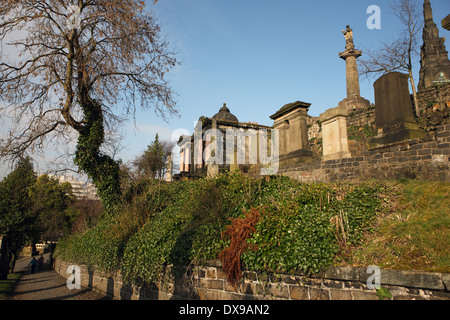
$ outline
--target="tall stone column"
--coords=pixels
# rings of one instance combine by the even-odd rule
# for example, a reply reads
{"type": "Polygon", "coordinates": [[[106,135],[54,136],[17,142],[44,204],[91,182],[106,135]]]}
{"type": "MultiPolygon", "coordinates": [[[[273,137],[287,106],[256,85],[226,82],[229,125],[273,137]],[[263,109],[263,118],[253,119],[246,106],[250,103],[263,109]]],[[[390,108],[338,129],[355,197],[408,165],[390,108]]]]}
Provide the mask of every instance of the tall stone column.
{"type": "Polygon", "coordinates": [[[360,89],[358,72],[357,65],[357,59],[362,55],[361,51],[356,49],[354,45],[353,38],[353,32],[349,25],[347,29],[343,31],[346,41],[345,51],[338,54],[340,58],[346,61],[346,76],[347,96],[344,100],[339,103],[339,106],[345,107],[349,111],[370,106],[370,102],[360,96],[360,89]]]}
{"type": "Polygon", "coordinates": [[[351,98],[355,96],[360,96],[360,91],[359,80],[356,59],[363,54],[356,49],[352,49],[340,54],[340,57],[346,61],[346,72],[347,94],[347,98],[351,98]]]}
{"type": "Polygon", "coordinates": [[[173,169],[173,165],[172,154],[170,151],[167,156],[167,163],[166,180],[167,182],[171,182],[172,181],[173,169]]]}

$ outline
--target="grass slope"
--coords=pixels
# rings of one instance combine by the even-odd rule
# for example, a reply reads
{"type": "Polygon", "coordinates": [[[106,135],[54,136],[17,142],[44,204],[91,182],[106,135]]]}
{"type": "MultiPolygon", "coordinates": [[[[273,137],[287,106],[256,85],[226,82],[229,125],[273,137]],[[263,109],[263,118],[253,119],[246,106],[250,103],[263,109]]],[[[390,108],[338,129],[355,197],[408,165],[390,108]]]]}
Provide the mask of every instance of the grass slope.
{"type": "Polygon", "coordinates": [[[387,201],[386,212],[375,221],[376,228],[374,232],[366,235],[366,239],[362,245],[354,249],[351,255],[343,264],[366,266],[371,264],[390,269],[417,270],[435,272],[450,272],[450,183],[440,182],[416,181],[405,180],[398,182],[390,182],[391,188],[394,192],[387,201]]]}
{"type": "Polygon", "coordinates": [[[18,280],[20,279],[21,275],[20,273],[11,273],[13,274],[8,274],[7,280],[0,280],[0,300],[8,300],[11,296],[15,286],[18,280]]]}

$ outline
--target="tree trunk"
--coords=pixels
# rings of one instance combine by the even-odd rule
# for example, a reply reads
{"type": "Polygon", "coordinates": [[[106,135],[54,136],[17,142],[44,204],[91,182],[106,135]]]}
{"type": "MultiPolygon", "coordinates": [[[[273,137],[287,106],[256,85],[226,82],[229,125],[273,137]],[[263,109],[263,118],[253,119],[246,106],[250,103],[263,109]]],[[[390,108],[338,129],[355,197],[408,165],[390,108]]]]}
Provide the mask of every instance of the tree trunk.
{"type": "Polygon", "coordinates": [[[85,116],[85,125],[83,129],[79,131],[79,136],[74,161],[77,166],[91,178],[107,214],[112,214],[116,205],[120,202],[121,197],[120,180],[120,170],[119,163],[108,156],[101,154],[100,148],[104,140],[104,135],[103,112],[100,103],[85,97],[80,103],[85,116]]]}
{"type": "Polygon", "coordinates": [[[14,271],[15,266],[18,259],[18,257],[20,250],[15,250],[13,254],[13,259],[11,263],[11,265],[10,272],[13,273],[14,271]]]}
{"type": "Polygon", "coordinates": [[[7,280],[7,276],[9,272],[10,258],[10,237],[5,235],[5,236],[1,237],[0,240],[0,280],[7,280]]]}
{"type": "Polygon", "coordinates": [[[413,97],[414,101],[415,111],[416,117],[420,117],[419,104],[418,99],[417,92],[414,81],[412,73],[412,70],[409,70],[409,76],[412,89],[413,93],[413,97]]]}

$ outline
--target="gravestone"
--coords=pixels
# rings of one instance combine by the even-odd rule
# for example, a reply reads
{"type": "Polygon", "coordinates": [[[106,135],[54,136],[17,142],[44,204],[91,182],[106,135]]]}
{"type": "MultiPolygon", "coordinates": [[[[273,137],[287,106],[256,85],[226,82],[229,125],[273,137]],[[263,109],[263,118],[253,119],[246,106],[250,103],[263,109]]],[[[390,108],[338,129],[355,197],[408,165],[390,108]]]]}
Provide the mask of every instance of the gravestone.
{"type": "Polygon", "coordinates": [[[346,108],[342,106],[339,106],[328,110],[319,116],[319,122],[321,122],[322,132],[323,156],[323,161],[346,158],[351,157],[348,145],[348,141],[346,119],[348,112],[346,108]]]}
{"type": "Polygon", "coordinates": [[[304,163],[309,163],[313,161],[313,154],[310,148],[308,138],[307,112],[311,104],[299,101],[284,106],[273,115],[270,117],[274,122],[274,129],[279,131],[279,157],[280,167],[295,166],[304,163]]]}
{"type": "Polygon", "coordinates": [[[381,77],[374,82],[375,98],[375,121],[378,135],[369,140],[369,149],[379,148],[395,144],[400,144],[410,139],[421,138],[425,137],[425,133],[420,130],[413,113],[413,107],[409,93],[408,80],[408,75],[397,72],[391,72],[381,77]]]}

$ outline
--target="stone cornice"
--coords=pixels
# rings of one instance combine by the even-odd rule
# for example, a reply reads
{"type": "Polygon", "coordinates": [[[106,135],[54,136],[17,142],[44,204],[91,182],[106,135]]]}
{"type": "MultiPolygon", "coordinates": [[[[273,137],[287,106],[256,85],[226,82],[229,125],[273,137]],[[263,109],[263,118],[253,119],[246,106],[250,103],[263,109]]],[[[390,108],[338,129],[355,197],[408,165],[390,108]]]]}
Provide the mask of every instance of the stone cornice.
{"type": "Polygon", "coordinates": [[[342,59],[346,60],[348,57],[353,56],[356,58],[360,57],[362,55],[362,51],[358,50],[353,48],[345,51],[341,53],[339,53],[339,57],[342,59]]]}

